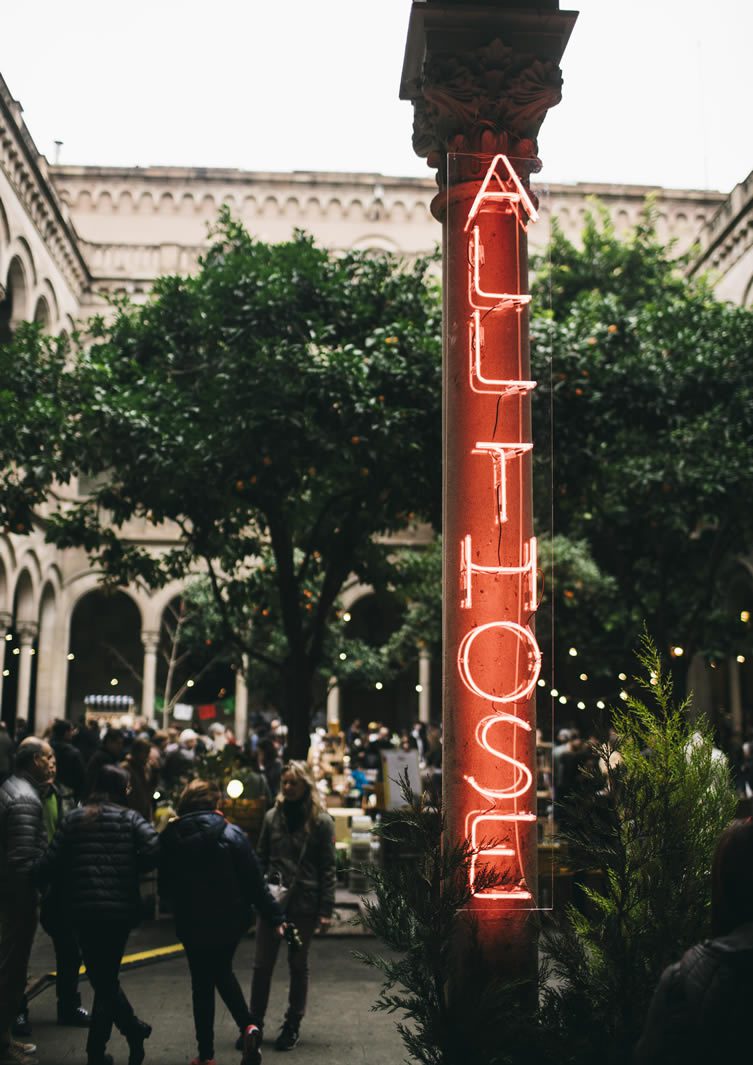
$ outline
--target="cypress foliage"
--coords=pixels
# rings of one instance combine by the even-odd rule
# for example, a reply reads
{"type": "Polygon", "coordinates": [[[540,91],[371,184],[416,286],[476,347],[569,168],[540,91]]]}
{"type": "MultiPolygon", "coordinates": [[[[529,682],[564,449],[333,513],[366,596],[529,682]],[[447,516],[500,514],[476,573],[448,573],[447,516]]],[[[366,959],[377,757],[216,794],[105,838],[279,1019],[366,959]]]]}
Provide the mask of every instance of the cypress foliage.
{"type": "Polygon", "coordinates": [[[708,934],[711,859],[718,835],[734,816],[736,802],[726,762],[715,754],[707,725],[689,720],[688,703],[674,703],[671,681],[651,640],[644,634],[638,656],[644,672],[637,680],[647,699],[629,696],[623,707],[611,711],[616,740],[604,743],[598,753],[602,765],[589,770],[584,788],[567,803],[564,834],[574,869],[599,886],[581,885],[581,907],[569,906],[563,922],[547,935],[544,943],[551,975],[543,990],[542,1024],[561,1035],[560,1063],[619,1065],[628,1062],[642,1029],[651,995],[665,966],[678,959],[687,948],[708,934]]]}

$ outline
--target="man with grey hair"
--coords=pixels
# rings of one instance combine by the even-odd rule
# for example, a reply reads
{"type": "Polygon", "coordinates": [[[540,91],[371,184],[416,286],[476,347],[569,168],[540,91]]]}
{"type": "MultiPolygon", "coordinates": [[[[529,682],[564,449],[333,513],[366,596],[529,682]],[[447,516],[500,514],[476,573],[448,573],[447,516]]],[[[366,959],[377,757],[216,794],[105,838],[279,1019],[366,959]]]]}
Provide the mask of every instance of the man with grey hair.
{"type": "Polygon", "coordinates": [[[24,992],[30,953],[37,924],[38,896],[33,880],[34,865],[41,857],[47,846],[43,798],[54,781],[56,765],[54,752],[47,742],[29,736],[20,745],[16,753],[14,773],[0,785],[0,1065],[33,1065],[36,1061],[34,1045],[14,1042],[11,1035],[11,1028],[24,992]]]}

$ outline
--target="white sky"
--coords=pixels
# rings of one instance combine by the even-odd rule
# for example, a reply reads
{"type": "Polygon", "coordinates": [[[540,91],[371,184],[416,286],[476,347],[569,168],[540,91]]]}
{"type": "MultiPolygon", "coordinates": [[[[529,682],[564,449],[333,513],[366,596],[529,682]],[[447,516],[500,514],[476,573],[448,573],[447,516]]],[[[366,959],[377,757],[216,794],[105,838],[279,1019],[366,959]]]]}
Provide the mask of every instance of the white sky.
{"type": "MultiPolygon", "coordinates": [[[[425,176],[430,172],[411,150],[411,105],[397,98],[411,0],[20,0],[0,0],[0,71],[22,107],[39,150],[54,160],[54,140],[63,140],[61,162],[86,164],[228,166],[256,170],[337,170],[425,176]]],[[[744,0],[560,0],[581,13],[563,62],[566,95],[545,121],[541,136],[542,180],[618,182],[729,190],[753,169],[753,56],[753,1],[744,0]]]]}

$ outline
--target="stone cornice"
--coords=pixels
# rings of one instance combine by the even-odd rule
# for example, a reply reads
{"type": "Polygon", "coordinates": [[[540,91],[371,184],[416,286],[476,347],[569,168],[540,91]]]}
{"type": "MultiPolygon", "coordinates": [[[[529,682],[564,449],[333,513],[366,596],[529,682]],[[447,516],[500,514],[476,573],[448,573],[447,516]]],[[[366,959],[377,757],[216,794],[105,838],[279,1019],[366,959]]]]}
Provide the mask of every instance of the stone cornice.
{"type": "Polygon", "coordinates": [[[705,270],[712,266],[718,270],[738,241],[742,230],[749,230],[753,221],[753,171],[745,180],[737,185],[728,196],[723,198],[717,211],[701,230],[698,240],[701,252],[687,272],[691,275],[705,270]]]}
{"type": "Polygon", "coordinates": [[[64,214],[50,179],[49,168],[46,160],[38,151],[23,119],[21,106],[12,96],[4,80],[0,77],[0,168],[2,168],[51,255],[76,295],[80,296],[90,282],[89,272],[84,258],[79,248],[75,232],[64,214]]]}

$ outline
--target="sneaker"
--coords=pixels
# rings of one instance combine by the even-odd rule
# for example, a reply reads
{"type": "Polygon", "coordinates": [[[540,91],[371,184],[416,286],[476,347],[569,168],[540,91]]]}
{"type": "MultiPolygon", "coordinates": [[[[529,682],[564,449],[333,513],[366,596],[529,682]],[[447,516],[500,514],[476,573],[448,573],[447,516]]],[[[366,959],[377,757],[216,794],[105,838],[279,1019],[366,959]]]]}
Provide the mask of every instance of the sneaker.
{"type": "Polygon", "coordinates": [[[250,1026],[257,1027],[259,1034],[259,1043],[263,1042],[264,1024],[262,1020],[261,1022],[250,1020],[247,1026],[240,1030],[240,1034],[235,1044],[235,1049],[238,1051],[243,1051],[244,1047],[244,1038],[246,1027],[250,1026]]]}
{"type": "Polygon", "coordinates": [[[13,1036],[20,1037],[27,1037],[31,1035],[32,1031],[28,1009],[23,1007],[17,1015],[12,1025],[11,1031],[13,1036]]]}
{"type": "Polygon", "coordinates": [[[126,1036],[129,1049],[128,1065],[142,1065],[145,1056],[144,1041],[149,1038],[152,1033],[152,1027],[145,1022],[135,1019],[131,1028],[126,1036]]]}
{"type": "Polygon", "coordinates": [[[80,1028],[88,1028],[90,1024],[90,1017],[88,1012],[81,1006],[66,1010],[58,1009],[57,1016],[57,1025],[62,1026],[80,1028]]]}
{"type": "Polygon", "coordinates": [[[299,1029],[298,1025],[291,1022],[286,1019],[274,1044],[275,1050],[280,1051],[288,1051],[293,1049],[297,1044],[299,1040],[299,1029]]]}
{"type": "Polygon", "coordinates": [[[32,1044],[26,1044],[10,1043],[0,1049],[0,1065],[38,1065],[38,1059],[34,1051],[27,1053],[20,1047],[25,1046],[32,1046],[32,1044]]]}
{"type": "Polygon", "coordinates": [[[250,1023],[245,1029],[243,1036],[241,1065],[261,1065],[261,1052],[260,1050],[262,1035],[260,1028],[250,1023]]]}

